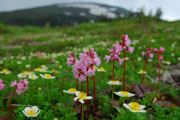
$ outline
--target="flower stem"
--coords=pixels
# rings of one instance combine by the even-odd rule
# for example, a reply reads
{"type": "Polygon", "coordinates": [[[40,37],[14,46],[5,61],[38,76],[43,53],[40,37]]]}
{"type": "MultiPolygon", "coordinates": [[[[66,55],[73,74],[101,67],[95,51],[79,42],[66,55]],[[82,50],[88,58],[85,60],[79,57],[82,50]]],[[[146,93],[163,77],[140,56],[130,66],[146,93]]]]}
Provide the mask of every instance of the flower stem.
{"type": "Polygon", "coordinates": [[[114,80],[114,70],[115,58],[113,61],[113,66],[112,70],[113,76],[112,80],[114,80]]]}
{"type": "Polygon", "coordinates": [[[158,53],[159,65],[159,72],[158,79],[159,77],[157,87],[157,91],[159,91],[160,78],[161,66],[160,57],[160,53],[158,53]]]}
{"type": "Polygon", "coordinates": [[[83,91],[83,82],[81,80],[81,91],[83,91]]]}
{"type": "MultiPolygon", "coordinates": [[[[89,81],[88,76],[86,77],[87,81],[87,96],[89,96],[89,81]]],[[[89,101],[87,101],[87,119],[89,119],[89,101]]]]}
{"type": "Polygon", "coordinates": [[[72,102],[72,113],[73,111],[74,99],[73,100],[74,97],[73,95],[72,102]]]}
{"type": "Polygon", "coordinates": [[[82,108],[82,120],[84,120],[84,113],[83,108],[83,104],[81,104],[82,108]]]}
{"type": "MultiPolygon", "coordinates": [[[[148,55],[146,55],[145,62],[144,71],[148,70],[147,69],[148,61],[148,55]]],[[[144,81],[146,74],[143,74],[142,77],[142,83],[143,85],[144,81]]]]}
{"type": "Polygon", "coordinates": [[[124,67],[123,80],[123,89],[125,92],[125,78],[126,66],[126,59],[125,61],[126,55],[126,51],[127,50],[123,49],[124,61],[124,67]]]}
{"type": "Polygon", "coordinates": [[[96,110],[96,91],[95,80],[95,76],[93,76],[93,80],[94,88],[94,101],[93,112],[97,111],[96,110]]]}
{"type": "Polygon", "coordinates": [[[11,113],[11,103],[12,97],[14,94],[16,90],[16,87],[11,93],[9,99],[9,116],[11,113]]]}
{"type": "Polygon", "coordinates": [[[46,84],[47,83],[48,92],[48,96],[49,104],[51,100],[50,99],[50,94],[48,82],[47,80],[46,84]]]}
{"type": "Polygon", "coordinates": [[[114,85],[112,85],[112,101],[114,98],[114,85]]]}

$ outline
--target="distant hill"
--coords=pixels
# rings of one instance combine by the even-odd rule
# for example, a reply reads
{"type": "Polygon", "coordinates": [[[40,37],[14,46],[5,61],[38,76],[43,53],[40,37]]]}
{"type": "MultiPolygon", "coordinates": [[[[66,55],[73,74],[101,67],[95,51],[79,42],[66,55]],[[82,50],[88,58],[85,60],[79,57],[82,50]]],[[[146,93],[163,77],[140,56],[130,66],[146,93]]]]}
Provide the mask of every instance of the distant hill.
{"type": "Polygon", "coordinates": [[[20,10],[9,12],[1,12],[0,15],[0,21],[4,22],[5,24],[14,25],[22,25],[20,26],[30,25],[43,26],[48,22],[49,22],[51,26],[55,26],[60,25],[60,26],[65,25],[76,25],[83,22],[90,22],[103,21],[125,17],[131,12],[127,10],[126,9],[114,6],[104,5],[106,4],[88,3],[67,3],[65,4],[57,4],[49,6],[40,7],[28,9],[20,10]]]}

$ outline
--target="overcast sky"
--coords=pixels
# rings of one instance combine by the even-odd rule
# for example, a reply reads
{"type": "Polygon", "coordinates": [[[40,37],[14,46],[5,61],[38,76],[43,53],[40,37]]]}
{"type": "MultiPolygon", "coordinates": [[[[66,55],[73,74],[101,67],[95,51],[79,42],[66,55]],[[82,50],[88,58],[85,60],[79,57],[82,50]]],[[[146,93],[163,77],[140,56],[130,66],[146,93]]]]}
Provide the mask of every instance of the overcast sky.
{"type": "Polygon", "coordinates": [[[30,8],[34,7],[41,6],[49,5],[59,3],[76,2],[80,1],[83,2],[94,2],[107,4],[111,5],[118,6],[129,9],[130,10],[137,11],[140,7],[144,6],[147,12],[151,10],[153,10],[153,12],[158,8],[160,7],[162,9],[163,13],[163,19],[170,20],[175,20],[180,19],[180,0],[0,0],[0,11],[10,11],[19,9],[30,8]]]}

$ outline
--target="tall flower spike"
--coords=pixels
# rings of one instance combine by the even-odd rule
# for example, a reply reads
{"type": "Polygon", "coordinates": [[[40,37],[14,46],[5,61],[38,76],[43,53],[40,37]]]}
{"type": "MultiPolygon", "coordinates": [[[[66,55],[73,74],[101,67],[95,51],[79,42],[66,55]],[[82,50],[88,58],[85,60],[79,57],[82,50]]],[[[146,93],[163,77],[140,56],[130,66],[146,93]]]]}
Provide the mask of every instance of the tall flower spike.
{"type": "Polygon", "coordinates": [[[126,67],[126,52],[128,52],[132,53],[134,50],[134,48],[132,47],[130,47],[131,41],[128,37],[128,35],[122,35],[122,42],[119,43],[120,46],[122,46],[123,50],[124,63],[124,67],[123,80],[123,90],[125,90],[125,81],[126,67]]]}
{"type": "MultiPolygon", "coordinates": [[[[145,56],[145,63],[144,70],[142,70],[146,72],[148,63],[148,59],[150,56],[151,59],[155,56],[152,54],[153,50],[152,48],[148,48],[146,52],[142,52],[142,55],[145,56]]],[[[144,83],[144,81],[146,74],[143,74],[142,77],[142,83],[144,83]]]]}
{"type": "Polygon", "coordinates": [[[165,49],[166,48],[160,47],[159,51],[156,47],[154,50],[155,53],[158,54],[159,70],[158,78],[157,91],[159,91],[160,78],[161,68],[161,60],[164,58],[160,55],[164,53],[165,49]]]}

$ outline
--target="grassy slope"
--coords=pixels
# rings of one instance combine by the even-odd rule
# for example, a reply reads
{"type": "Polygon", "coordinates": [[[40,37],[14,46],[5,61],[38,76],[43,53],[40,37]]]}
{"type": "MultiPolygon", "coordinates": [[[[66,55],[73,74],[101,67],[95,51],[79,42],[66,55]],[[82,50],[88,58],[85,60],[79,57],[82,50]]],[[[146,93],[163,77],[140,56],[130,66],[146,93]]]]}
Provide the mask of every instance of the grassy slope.
{"type": "MultiPolygon", "coordinates": [[[[106,63],[103,59],[106,54],[109,54],[108,51],[112,46],[115,43],[121,40],[121,34],[128,34],[132,41],[137,43],[133,45],[135,49],[134,53],[126,55],[131,58],[127,63],[127,74],[126,79],[129,83],[133,83],[140,82],[141,76],[136,74],[144,65],[144,61],[137,61],[137,57],[141,57],[141,52],[145,50],[147,46],[148,47],[158,47],[163,46],[166,50],[163,56],[164,60],[168,60],[172,62],[172,64],[178,64],[178,57],[180,57],[180,46],[179,37],[178,33],[180,32],[180,22],[170,22],[162,21],[157,23],[153,22],[140,23],[136,20],[123,20],[107,23],[83,24],[75,27],[51,28],[25,27],[9,27],[8,32],[4,34],[0,34],[1,39],[0,44],[0,53],[3,58],[2,60],[4,64],[0,66],[0,69],[5,68],[9,68],[12,72],[12,74],[7,76],[5,75],[0,75],[0,76],[5,82],[7,84],[16,79],[18,79],[16,75],[24,70],[32,70],[37,67],[43,64],[48,65],[49,70],[54,68],[59,70],[61,73],[55,76],[59,79],[55,80],[49,83],[53,86],[50,91],[52,98],[53,103],[49,104],[47,98],[46,86],[42,78],[38,78],[37,82],[33,81],[30,82],[30,86],[28,92],[21,97],[15,96],[15,102],[19,103],[37,105],[44,110],[44,113],[39,116],[44,119],[51,119],[54,117],[64,117],[64,119],[69,119],[64,115],[70,108],[66,107],[62,111],[54,107],[51,105],[59,103],[59,106],[62,107],[62,105],[68,106],[71,102],[72,98],[64,94],[59,96],[59,91],[66,88],[74,87],[75,81],[71,72],[71,67],[68,67],[66,63],[67,53],[71,51],[77,56],[81,52],[86,49],[94,47],[98,54],[102,60],[102,66],[109,72],[103,73],[103,82],[98,80],[102,79],[101,78],[98,72],[97,75],[97,93],[102,89],[107,87],[105,81],[108,81],[111,77],[111,63],[106,63]],[[48,63],[52,57],[52,56],[43,59],[35,57],[31,57],[31,59],[21,60],[22,55],[28,56],[32,52],[34,53],[38,51],[48,53],[61,53],[58,57],[54,58],[61,63],[53,64],[48,63]],[[43,93],[44,95],[42,96],[39,91],[32,96],[34,86],[42,88],[43,93]],[[25,64],[31,64],[31,68],[25,68],[25,64]],[[17,61],[22,61],[22,64],[18,66],[17,61]],[[44,115],[45,111],[51,114],[44,115]],[[68,37],[63,37],[65,33],[68,37]],[[174,56],[170,55],[174,52],[174,56]],[[63,83],[63,79],[67,79],[63,83]],[[63,67],[61,69],[59,65],[63,67]],[[73,81],[70,83],[67,81],[73,81]],[[61,87],[64,84],[63,88],[61,87]],[[16,57],[9,57],[14,56],[16,57]]],[[[108,101],[111,99],[107,95],[103,96],[99,94],[98,97],[100,103],[99,108],[106,116],[109,111],[112,114],[111,110],[114,109],[107,104],[103,103],[108,101]],[[105,107],[107,110],[102,109],[105,107]]],[[[149,67],[148,71],[150,76],[154,77],[158,75],[157,68],[157,58],[156,56],[152,63],[147,67],[149,67]]],[[[122,77],[123,70],[122,67],[116,64],[115,73],[117,77],[122,77]]],[[[17,109],[16,117],[20,119],[24,117],[19,111],[23,109],[23,107],[17,109]]],[[[4,91],[2,96],[6,96],[9,90],[13,90],[8,86],[4,91]]],[[[176,99],[178,91],[174,91],[173,95],[176,99]]],[[[154,118],[158,118],[158,114],[153,113],[154,118]]],[[[143,100],[139,100],[145,104],[148,104],[143,100]]],[[[144,119],[146,119],[150,116],[144,116],[144,119]]],[[[168,116],[176,114],[174,112],[168,116]]],[[[90,89],[93,88],[91,83],[90,89]]],[[[1,107],[5,110],[6,107],[1,107]]],[[[155,84],[153,84],[153,85],[155,89],[155,84]]],[[[116,90],[120,90],[117,87],[116,90]]],[[[170,91],[173,91],[172,87],[170,91]]],[[[162,91],[167,92],[168,90],[162,91]]],[[[165,67],[162,68],[165,70],[165,67]]],[[[92,89],[91,92],[92,95],[92,89]]]]}

